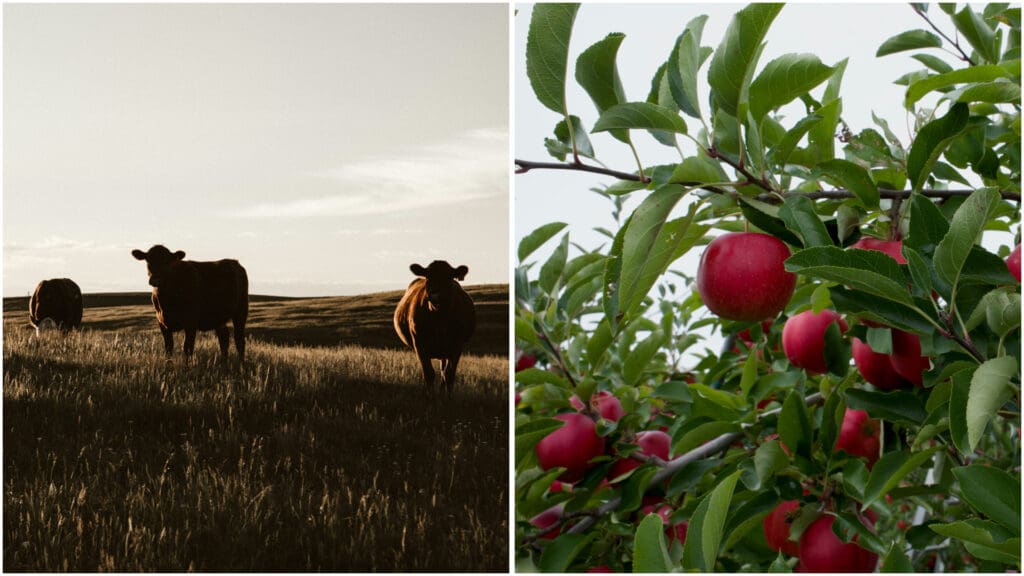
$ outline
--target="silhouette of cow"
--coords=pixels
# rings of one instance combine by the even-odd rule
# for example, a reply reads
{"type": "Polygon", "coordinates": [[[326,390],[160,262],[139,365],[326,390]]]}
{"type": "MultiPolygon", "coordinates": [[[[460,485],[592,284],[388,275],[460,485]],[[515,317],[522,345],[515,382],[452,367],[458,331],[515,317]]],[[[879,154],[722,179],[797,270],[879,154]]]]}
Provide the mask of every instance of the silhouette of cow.
{"type": "Polygon", "coordinates": [[[193,355],[197,330],[214,330],[219,341],[223,363],[227,361],[229,342],[229,330],[226,324],[230,320],[233,327],[235,344],[240,363],[244,361],[245,345],[244,331],[248,312],[248,280],[246,271],[237,260],[225,259],[214,261],[186,261],[184,251],[171,252],[162,245],[155,245],[147,252],[133,249],[132,254],[136,259],[146,261],[150,284],[153,288],[152,300],[168,357],[173,354],[173,332],[185,330],[184,353],[186,360],[193,355]]]}
{"type": "Polygon", "coordinates": [[[37,332],[47,327],[47,320],[66,331],[80,326],[83,314],[83,306],[81,290],[77,284],[68,278],[60,278],[40,281],[29,301],[29,314],[30,322],[37,332]]]}
{"type": "Polygon", "coordinates": [[[451,393],[463,347],[475,330],[475,311],[473,301],[456,280],[463,280],[468,272],[468,266],[453,268],[447,261],[434,261],[426,268],[414,263],[409,268],[418,278],[411,282],[396,308],[394,316],[394,327],[402,342],[414,350],[421,364],[424,381],[428,389],[432,389],[435,377],[432,359],[440,359],[441,379],[447,393],[451,393]]]}

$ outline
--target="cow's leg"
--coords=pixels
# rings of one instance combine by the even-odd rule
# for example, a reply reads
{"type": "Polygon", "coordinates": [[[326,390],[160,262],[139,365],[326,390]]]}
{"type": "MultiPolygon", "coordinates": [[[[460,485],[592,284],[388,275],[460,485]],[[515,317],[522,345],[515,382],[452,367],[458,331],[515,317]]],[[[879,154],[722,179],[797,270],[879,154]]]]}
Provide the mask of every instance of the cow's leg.
{"type": "Polygon", "coordinates": [[[435,378],[435,371],[430,357],[426,354],[418,351],[418,355],[421,365],[425,384],[428,390],[428,391],[432,390],[435,378]]]}
{"type": "Polygon", "coordinates": [[[451,395],[454,385],[456,376],[456,372],[460,358],[460,353],[456,352],[445,362],[444,369],[444,376],[445,390],[447,394],[451,395]]]}
{"type": "Polygon", "coordinates": [[[194,351],[197,328],[186,328],[185,331],[184,350],[184,354],[187,362],[192,356],[194,351]]]}
{"type": "Polygon", "coordinates": [[[221,352],[221,363],[226,366],[227,362],[228,350],[230,339],[230,332],[226,324],[216,328],[215,330],[218,340],[221,352]]]}
{"type": "Polygon", "coordinates": [[[173,334],[171,330],[161,325],[160,330],[163,337],[165,348],[166,355],[170,358],[173,354],[173,334]]]}
{"type": "Polygon", "coordinates": [[[235,346],[239,356],[239,364],[244,363],[245,349],[245,335],[246,315],[241,315],[235,317],[232,321],[233,326],[235,346]]]}

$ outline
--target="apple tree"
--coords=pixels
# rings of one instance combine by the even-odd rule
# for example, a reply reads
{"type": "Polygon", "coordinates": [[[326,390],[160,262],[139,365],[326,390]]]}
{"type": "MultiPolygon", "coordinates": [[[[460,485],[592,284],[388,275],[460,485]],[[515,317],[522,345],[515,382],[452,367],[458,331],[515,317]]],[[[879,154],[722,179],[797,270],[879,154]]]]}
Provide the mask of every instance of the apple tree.
{"type": "Polygon", "coordinates": [[[900,78],[913,139],[902,143],[881,118],[871,127],[849,127],[843,119],[843,61],[826,63],[808,52],[759,61],[781,4],[752,4],[736,12],[716,47],[702,37],[704,15],[688,22],[639,101],[627,100],[615,60],[622,33],[577,50],[571,41],[576,12],[601,5],[536,4],[528,17],[527,74],[537,100],[552,112],[553,134],[541,136],[553,159],[516,159],[517,172],[543,175],[552,170],[584,170],[608,177],[601,193],[620,222],[602,247],[588,249],[571,242],[569,225],[558,221],[539,227],[519,241],[515,285],[516,389],[515,502],[517,571],[999,571],[1020,569],[1020,5],[911,5],[922,25],[884,41],[876,57],[910,56],[923,67],[900,78]],[[646,137],[679,151],[679,162],[657,165],[605,166],[588,135],[606,132],[625,148],[646,137]],[[571,75],[593,100],[594,110],[567,110],[565,92],[571,75]],[[669,268],[691,250],[703,254],[697,271],[669,268]],[[726,338],[721,350],[699,349],[709,331],[726,338]],[[788,119],[779,108],[800,102],[806,114],[788,119]],[[956,56],[956,65],[932,54],[939,47],[956,56]],[[699,97],[698,78],[710,88],[710,98],[699,97]]]}

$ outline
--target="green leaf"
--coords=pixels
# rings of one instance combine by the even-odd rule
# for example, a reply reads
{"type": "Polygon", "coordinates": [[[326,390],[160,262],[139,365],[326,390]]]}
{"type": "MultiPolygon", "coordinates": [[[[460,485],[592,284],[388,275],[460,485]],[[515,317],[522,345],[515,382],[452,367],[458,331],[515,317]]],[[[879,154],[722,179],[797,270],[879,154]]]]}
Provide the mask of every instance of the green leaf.
{"type": "Polygon", "coordinates": [[[647,102],[631,102],[613,106],[605,110],[595,124],[593,132],[607,131],[625,129],[636,129],[657,130],[683,134],[687,133],[687,127],[684,120],[672,109],[647,102]]]}
{"type": "Polygon", "coordinates": [[[892,37],[883,42],[876,52],[876,57],[884,56],[904,51],[925,48],[936,48],[941,47],[942,43],[940,38],[936,35],[925,30],[918,29],[903,32],[892,37]]]}
{"type": "Polygon", "coordinates": [[[664,532],[664,526],[663,519],[658,514],[650,513],[642,520],[637,528],[634,540],[633,563],[633,573],[666,573],[672,571],[672,563],[668,553],[664,532]]]}
{"type": "Polygon", "coordinates": [[[814,209],[814,202],[803,195],[791,195],[786,198],[783,205],[778,212],[779,217],[785,222],[787,228],[800,236],[803,240],[803,245],[807,248],[815,246],[833,246],[832,241],[824,224],[814,209]]]}
{"type": "Polygon", "coordinates": [[[541,555],[539,567],[542,572],[551,573],[565,573],[573,561],[597,535],[593,533],[588,534],[561,534],[545,548],[541,555]]]}
{"type": "Polygon", "coordinates": [[[862,503],[862,509],[866,509],[890,490],[897,486],[905,476],[929,460],[935,452],[942,449],[941,445],[914,454],[908,450],[885,453],[873,466],[864,490],[864,499],[862,503]]]}
{"type": "Polygon", "coordinates": [[[699,100],[697,89],[697,73],[704,60],[709,53],[701,51],[700,45],[703,28],[708,18],[705,14],[690,21],[686,26],[683,33],[678,37],[676,44],[668,61],[667,76],[672,95],[677,104],[682,111],[693,118],[701,119],[699,100]]]}
{"type": "Polygon", "coordinates": [[[893,542],[889,550],[884,557],[882,564],[879,570],[880,573],[914,573],[914,568],[899,542],[893,542]]]}
{"type": "Polygon", "coordinates": [[[651,360],[665,343],[667,337],[659,330],[655,330],[649,336],[634,347],[625,358],[623,364],[622,376],[625,383],[632,386],[639,384],[644,371],[647,367],[651,360]]]}
{"type": "Polygon", "coordinates": [[[1020,325],[1020,296],[1018,289],[1007,286],[995,289],[985,294],[971,313],[964,326],[966,330],[971,331],[977,327],[983,322],[987,322],[990,328],[996,335],[1001,337],[1020,325]]]}
{"type": "Polygon", "coordinates": [[[1011,76],[1003,66],[993,65],[981,65],[955,70],[941,74],[929,76],[911,83],[908,87],[905,96],[904,105],[907,110],[912,109],[914,104],[927,94],[933,91],[963,83],[986,82],[1011,76]]]}
{"type": "Polygon", "coordinates": [[[708,81],[711,88],[711,97],[717,107],[734,117],[739,117],[739,105],[744,100],[749,81],[757,64],[757,56],[760,52],[762,42],[771,24],[782,8],[782,4],[762,4],[757,3],[749,5],[735,13],[718,48],[713,54],[708,71],[708,81]]]}
{"type": "Polygon", "coordinates": [[[871,294],[858,290],[852,290],[839,286],[832,286],[830,290],[830,295],[837,311],[847,314],[857,314],[863,319],[871,320],[907,331],[918,332],[928,332],[934,328],[921,313],[920,308],[914,309],[906,305],[878,298],[871,294]]]}
{"type": "Polygon", "coordinates": [[[784,469],[789,463],[789,459],[779,443],[774,440],[763,443],[755,452],[753,461],[758,481],[758,487],[750,489],[757,490],[761,486],[767,486],[777,472],[784,469]]]}
{"type": "Polygon", "coordinates": [[[805,276],[846,284],[858,290],[901,304],[913,307],[914,303],[907,289],[909,279],[892,258],[878,251],[860,250],[845,250],[832,246],[819,246],[798,251],[785,262],[785,270],[805,276]]]}
{"type": "Polygon", "coordinates": [[[602,299],[605,321],[609,322],[610,333],[609,338],[618,331],[617,326],[620,318],[619,303],[619,297],[623,255],[623,245],[625,236],[633,219],[633,214],[630,214],[615,236],[606,261],[604,276],[604,287],[602,299]]]}
{"type": "Polygon", "coordinates": [[[747,396],[757,380],[758,370],[758,362],[757,354],[751,352],[744,363],[741,377],[740,388],[744,396],[747,396]]]}
{"type": "Polygon", "coordinates": [[[680,163],[674,169],[668,183],[678,183],[687,186],[728,181],[728,177],[719,163],[711,160],[704,154],[687,157],[680,163]]]}
{"type": "Polygon", "coordinates": [[[683,552],[683,567],[688,570],[696,570],[706,572],[714,571],[725,523],[735,487],[740,475],[738,471],[720,482],[709,495],[702,499],[690,520],[683,552]]]}
{"type": "Polygon", "coordinates": [[[963,454],[970,453],[966,406],[969,398],[972,378],[975,370],[971,368],[955,373],[952,377],[952,386],[950,394],[949,405],[950,434],[956,448],[963,454]]]}
{"type": "Polygon", "coordinates": [[[908,425],[919,425],[925,421],[927,414],[923,401],[916,395],[910,391],[900,390],[888,392],[872,391],[853,388],[848,388],[845,393],[848,408],[866,411],[871,417],[908,425]]]}
{"type": "Polygon", "coordinates": [[[924,295],[930,296],[932,288],[932,281],[931,270],[921,254],[905,243],[902,248],[902,252],[907,262],[913,281],[914,288],[924,295]]]}
{"type": "Polygon", "coordinates": [[[787,395],[778,418],[778,423],[777,427],[780,440],[789,447],[798,453],[806,456],[809,455],[812,436],[812,430],[810,420],[804,400],[799,394],[794,391],[787,395]]]}
{"type": "Polygon", "coordinates": [[[903,244],[926,254],[931,254],[949,230],[949,222],[936,205],[928,198],[919,194],[914,194],[910,201],[910,213],[908,233],[903,244]]]}
{"type": "Polygon", "coordinates": [[[539,276],[538,285],[547,292],[552,293],[564,270],[568,252],[568,234],[565,234],[559,244],[546,262],[542,266],[539,276]]]}
{"type": "Polygon", "coordinates": [[[692,206],[686,220],[666,227],[666,219],[687,190],[679,185],[666,185],[647,196],[634,212],[623,239],[621,272],[619,294],[619,311],[629,315],[639,309],[649,290],[677,255],[677,249],[686,238],[686,229],[695,214],[692,206]]]}
{"type": "MultiPolygon", "coordinates": [[[[624,103],[626,99],[616,65],[617,52],[625,36],[621,33],[613,33],[588,48],[577,58],[575,72],[576,80],[586,91],[600,113],[618,104],[624,103]]],[[[610,132],[614,137],[625,143],[629,143],[629,135],[626,130],[610,132]]]]}
{"type": "Polygon", "coordinates": [[[999,61],[999,57],[995,33],[985,21],[983,17],[975,12],[968,5],[953,16],[953,20],[958,30],[967,40],[974,49],[988,62],[995,63],[999,61]]]}
{"type": "Polygon", "coordinates": [[[568,223],[560,222],[553,222],[542,226],[534,230],[520,241],[518,249],[518,258],[521,263],[538,248],[566,227],[568,223]]]}
{"type": "Polygon", "coordinates": [[[579,4],[550,4],[542,3],[534,5],[527,37],[526,61],[528,78],[539,101],[546,107],[563,116],[568,115],[565,103],[565,82],[568,63],[569,42],[575,17],[579,4]]]}
{"type": "Polygon", "coordinates": [[[515,431],[515,450],[517,466],[526,458],[530,456],[533,451],[535,445],[547,435],[565,425],[565,422],[552,418],[538,418],[520,425],[518,423],[515,431]]]}
{"type": "Polygon", "coordinates": [[[740,207],[746,219],[755,226],[765,232],[782,240],[788,244],[799,246],[803,246],[802,239],[787,228],[785,223],[779,216],[779,207],[775,206],[744,196],[736,196],[740,202],[740,207]]]}
{"type": "Polygon", "coordinates": [[[822,106],[815,110],[816,114],[822,116],[822,120],[814,125],[808,132],[809,147],[813,160],[812,165],[835,157],[835,135],[842,111],[842,104],[839,93],[842,80],[849,59],[844,59],[834,65],[834,71],[827,84],[822,101],[822,106]],[[835,106],[831,106],[834,102],[835,106]]]}
{"type": "Polygon", "coordinates": [[[953,468],[953,473],[957,480],[963,497],[973,509],[1007,528],[1015,535],[1021,535],[1021,483],[1019,479],[998,468],[982,465],[953,468]]]}
{"type": "Polygon", "coordinates": [[[948,231],[935,249],[934,265],[937,276],[950,286],[955,287],[972,247],[976,244],[985,226],[1000,200],[999,192],[994,188],[981,188],[972,193],[954,214],[948,231]]]}
{"type": "Polygon", "coordinates": [[[750,111],[755,119],[759,119],[769,112],[790,102],[799,96],[806,93],[829,78],[834,69],[822,63],[818,57],[812,54],[786,54],[769,62],[749,87],[750,111]]]}
{"type": "Polygon", "coordinates": [[[537,336],[536,331],[530,323],[521,317],[517,316],[515,318],[515,339],[524,341],[538,347],[541,347],[541,341],[537,336]]]}
{"type": "Polygon", "coordinates": [[[952,71],[953,67],[939,57],[928,54],[919,53],[911,56],[932,70],[940,74],[952,71]]]}
{"type": "MultiPolygon", "coordinates": [[[[780,167],[785,166],[790,156],[797,145],[807,132],[816,124],[822,120],[823,116],[816,113],[812,113],[798,121],[791,129],[787,131],[783,137],[777,145],[769,151],[768,158],[769,164],[780,167]]],[[[840,101],[834,101],[825,107],[838,108],[840,101]]]]}
{"type": "Polygon", "coordinates": [[[946,97],[956,102],[973,103],[979,102],[992,103],[1019,103],[1021,99],[1021,88],[1019,84],[1012,81],[1002,79],[997,81],[974,84],[957,91],[949,93],[946,97]]]}
{"type": "Polygon", "coordinates": [[[966,128],[969,117],[969,110],[967,104],[959,103],[952,106],[946,116],[933,120],[920,129],[909,152],[907,160],[907,174],[913,185],[914,192],[922,189],[936,160],[949,145],[952,140],[966,128]]]}
{"type": "Polygon", "coordinates": [[[841,378],[844,377],[849,370],[851,357],[851,345],[842,335],[838,323],[832,321],[827,327],[825,331],[824,338],[825,344],[823,352],[828,372],[841,378]]]}
{"type": "Polygon", "coordinates": [[[581,156],[595,159],[595,154],[586,130],[577,116],[571,115],[567,118],[573,129],[571,137],[566,119],[559,121],[554,128],[555,139],[545,139],[545,146],[549,154],[561,161],[565,161],[566,157],[572,156],[574,143],[577,153],[581,156]]]}
{"type": "Polygon", "coordinates": [[[981,549],[969,550],[973,555],[1010,564],[1020,564],[1021,539],[1017,537],[1011,537],[1008,531],[995,523],[978,519],[969,519],[945,524],[931,524],[930,528],[938,534],[958,539],[977,546],[981,549]]]}
{"type": "Polygon", "coordinates": [[[714,422],[706,422],[697,426],[692,429],[685,432],[672,446],[672,454],[682,455],[700,446],[706,442],[725,434],[737,432],[741,429],[739,425],[731,422],[716,421],[714,422]]]}
{"type": "Polygon", "coordinates": [[[879,209],[879,193],[877,187],[866,169],[859,165],[843,159],[832,159],[819,164],[818,168],[853,193],[861,205],[868,210],[879,209]]]}
{"type": "Polygon", "coordinates": [[[1010,385],[1010,381],[1018,372],[1018,360],[1010,355],[988,360],[979,366],[971,379],[970,389],[966,409],[967,430],[970,450],[974,450],[980,441],[989,422],[1000,408],[1013,396],[1013,389],[1010,385]]]}

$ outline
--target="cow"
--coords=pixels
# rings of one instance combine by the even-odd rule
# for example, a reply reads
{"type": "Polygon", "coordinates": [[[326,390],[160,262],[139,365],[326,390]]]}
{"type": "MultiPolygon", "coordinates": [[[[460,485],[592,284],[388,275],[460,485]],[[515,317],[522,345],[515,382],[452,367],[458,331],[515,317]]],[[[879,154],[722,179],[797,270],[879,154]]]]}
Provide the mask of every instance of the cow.
{"type": "Polygon", "coordinates": [[[66,332],[81,325],[83,314],[83,304],[81,290],[75,282],[66,278],[42,280],[37,286],[30,299],[29,306],[29,314],[30,324],[35,328],[37,333],[41,330],[45,330],[48,324],[54,324],[66,332]]]}
{"type": "Polygon", "coordinates": [[[474,332],[476,319],[473,301],[456,280],[463,281],[468,271],[468,266],[452,267],[448,262],[435,260],[426,268],[416,264],[409,266],[412,273],[418,277],[411,282],[396,308],[394,316],[394,327],[401,341],[415,352],[421,364],[424,381],[428,390],[433,390],[435,374],[431,359],[440,359],[441,382],[447,393],[451,393],[463,348],[474,332]]]}
{"type": "Polygon", "coordinates": [[[172,252],[163,245],[155,245],[146,252],[136,249],[131,252],[135,258],[146,262],[153,303],[168,357],[173,356],[173,333],[181,330],[185,331],[184,352],[186,360],[190,359],[194,351],[196,332],[200,330],[215,330],[219,342],[222,360],[226,366],[229,344],[229,330],[226,323],[230,320],[233,326],[235,346],[239,356],[239,365],[244,361],[245,347],[245,328],[248,312],[248,280],[246,271],[237,260],[225,259],[214,261],[184,261],[185,251],[172,252]]]}

